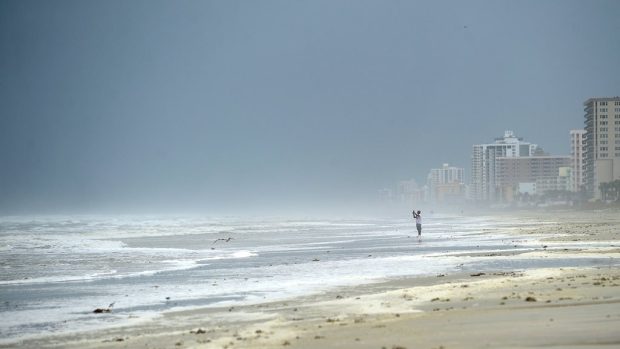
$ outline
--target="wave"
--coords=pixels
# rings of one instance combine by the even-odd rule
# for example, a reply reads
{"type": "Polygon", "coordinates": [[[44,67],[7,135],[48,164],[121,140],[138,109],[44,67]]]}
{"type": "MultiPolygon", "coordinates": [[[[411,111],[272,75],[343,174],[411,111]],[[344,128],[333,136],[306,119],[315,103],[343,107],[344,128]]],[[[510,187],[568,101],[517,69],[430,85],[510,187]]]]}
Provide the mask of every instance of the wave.
{"type": "MultiPolygon", "coordinates": [[[[141,263],[148,269],[136,271],[119,271],[120,268],[89,272],[79,275],[70,275],[71,269],[69,269],[65,275],[47,276],[39,276],[35,277],[6,280],[0,280],[0,285],[13,285],[30,284],[53,283],[91,282],[103,279],[113,279],[130,278],[144,276],[151,276],[160,273],[183,270],[187,270],[203,266],[209,261],[228,259],[236,259],[256,257],[258,253],[247,250],[240,250],[238,251],[230,251],[217,254],[212,256],[200,256],[199,258],[187,259],[176,259],[160,260],[154,263],[141,263]]],[[[125,254],[129,257],[120,261],[119,265],[132,263],[132,258],[133,254],[125,254]]],[[[96,268],[97,264],[91,262],[91,268],[96,268]]],[[[106,254],[101,258],[109,258],[110,256],[106,254]]],[[[133,250],[150,250],[148,249],[130,249],[133,250]]],[[[163,249],[166,250],[179,250],[177,249],[163,249]]],[[[13,267],[7,266],[11,269],[13,267]]]]}

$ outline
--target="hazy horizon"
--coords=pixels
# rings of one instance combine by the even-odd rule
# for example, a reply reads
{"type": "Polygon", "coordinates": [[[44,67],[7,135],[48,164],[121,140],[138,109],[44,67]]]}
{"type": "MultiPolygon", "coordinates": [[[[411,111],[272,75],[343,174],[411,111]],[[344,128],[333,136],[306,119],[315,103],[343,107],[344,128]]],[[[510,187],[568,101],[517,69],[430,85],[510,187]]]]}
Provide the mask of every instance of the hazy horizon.
{"type": "Polygon", "coordinates": [[[429,170],[445,163],[465,168],[468,179],[472,144],[490,143],[509,129],[553,155],[569,155],[569,130],[583,127],[583,103],[587,98],[620,96],[620,39],[620,1],[339,1],[178,1],[4,1],[0,6],[0,214],[66,212],[215,212],[222,213],[355,210],[370,205],[380,189],[411,178],[423,185],[429,170]]]}

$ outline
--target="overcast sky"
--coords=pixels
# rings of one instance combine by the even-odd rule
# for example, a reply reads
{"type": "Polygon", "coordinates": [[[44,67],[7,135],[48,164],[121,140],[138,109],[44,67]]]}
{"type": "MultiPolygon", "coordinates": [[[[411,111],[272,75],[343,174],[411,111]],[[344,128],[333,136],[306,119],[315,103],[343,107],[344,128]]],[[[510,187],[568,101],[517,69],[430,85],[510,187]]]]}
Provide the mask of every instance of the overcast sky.
{"type": "Polygon", "coordinates": [[[287,1],[23,1],[1,0],[0,9],[0,213],[59,211],[131,210],[151,207],[172,208],[194,207],[213,211],[244,212],[260,207],[274,208],[351,205],[373,196],[378,189],[411,177],[423,183],[429,170],[446,162],[469,169],[471,144],[490,142],[508,129],[554,154],[569,154],[569,129],[583,127],[583,101],[593,96],[620,96],[620,1],[287,1]]]}

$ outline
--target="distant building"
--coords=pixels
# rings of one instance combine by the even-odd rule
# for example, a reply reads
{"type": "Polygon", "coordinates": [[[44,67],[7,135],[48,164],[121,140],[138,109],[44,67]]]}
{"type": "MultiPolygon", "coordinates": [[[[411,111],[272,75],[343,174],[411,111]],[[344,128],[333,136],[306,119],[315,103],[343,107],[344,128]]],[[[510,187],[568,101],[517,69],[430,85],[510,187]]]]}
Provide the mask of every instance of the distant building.
{"type": "Polygon", "coordinates": [[[584,175],[583,176],[584,170],[585,144],[585,138],[586,130],[582,129],[577,130],[571,130],[570,133],[571,162],[571,167],[574,180],[572,186],[571,191],[575,192],[579,192],[585,184],[584,175]]]}
{"type": "Polygon", "coordinates": [[[474,145],[472,151],[471,181],[470,194],[472,199],[476,201],[491,202],[498,200],[500,196],[497,180],[498,158],[517,157],[523,157],[532,156],[537,148],[537,145],[528,142],[524,142],[522,138],[516,137],[512,131],[505,131],[504,137],[500,138],[496,138],[494,143],[474,145]]]}
{"type": "Polygon", "coordinates": [[[548,176],[540,177],[536,179],[536,194],[543,194],[550,191],[571,191],[574,181],[571,167],[560,167],[557,174],[553,176],[548,176]]]}
{"type": "Polygon", "coordinates": [[[419,187],[415,180],[411,179],[412,180],[404,180],[397,183],[395,187],[389,188],[383,188],[378,191],[379,198],[382,203],[399,204],[414,205],[424,201],[424,189],[419,187]]]}
{"type": "Polygon", "coordinates": [[[441,168],[431,169],[427,178],[427,188],[428,192],[427,196],[427,200],[433,203],[439,203],[444,204],[462,202],[465,198],[465,188],[463,175],[465,170],[462,168],[450,166],[445,162],[441,168]]]}
{"type": "Polygon", "coordinates": [[[465,202],[466,196],[466,191],[465,184],[461,182],[451,182],[453,183],[438,184],[434,187],[432,192],[434,196],[433,202],[440,204],[449,205],[453,205],[460,204],[465,202]]]}
{"type": "Polygon", "coordinates": [[[535,194],[540,194],[549,190],[568,190],[573,189],[565,186],[560,187],[558,182],[566,183],[569,180],[572,185],[572,176],[568,179],[564,178],[559,179],[559,174],[566,174],[571,164],[571,156],[566,156],[535,155],[531,156],[509,157],[501,157],[496,159],[497,165],[497,186],[501,193],[501,199],[508,202],[512,201],[520,183],[536,183],[535,194]]]}
{"type": "Polygon", "coordinates": [[[536,190],[536,182],[524,182],[522,183],[518,183],[517,190],[518,193],[523,194],[521,195],[526,194],[531,196],[536,195],[537,191],[536,190]]]}
{"type": "Polygon", "coordinates": [[[404,203],[410,205],[421,202],[423,199],[422,191],[415,180],[411,179],[412,180],[405,180],[398,183],[396,192],[398,197],[396,198],[399,203],[404,203]]]}
{"type": "Polygon", "coordinates": [[[394,201],[394,197],[393,190],[392,190],[388,188],[383,188],[378,191],[379,201],[385,204],[386,203],[391,203],[394,201]]]}
{"type": "Polygon", "coordinates": [[[611,98],[591,98],[584,102],[585,122],[585,147],[584,170],[584,179],[586,191],[591,197],[600,198],[599,184],[609,182],[620,178],[620,97],[613,97],[611,98]]]}

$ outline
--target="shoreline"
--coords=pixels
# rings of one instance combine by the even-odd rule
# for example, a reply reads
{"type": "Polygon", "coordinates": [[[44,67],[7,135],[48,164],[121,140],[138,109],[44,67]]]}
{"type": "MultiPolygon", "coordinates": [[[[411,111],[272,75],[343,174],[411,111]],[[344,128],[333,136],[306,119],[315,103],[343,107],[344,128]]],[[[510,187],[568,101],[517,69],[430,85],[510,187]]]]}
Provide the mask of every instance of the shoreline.
{"type": "Polygon", "coordinates": [[[537,269],[521,272],[499,272],[480,275],[467,273],[439,276],[400,279],[354,287],[346,287],[315,295],[289,300],[226,308],[207,308],[167,312],[153,321],[132,326],[25,341],[18,347],[61,348],[277,348],[347,348],[424,348],[537,347],[588,348],[592,345],[620,345],[620,335],[616,330],[620,325],[620,269],[613,267],[594,268],[537,269]],[[586,341],[583,337],[596,337],[586,341]]]}
{"type": "MultiPolygon", "coordinates": [[[[620,334],[615,334],[620,326],[620,270],[617,266],[620,256],[620,217],[608,212],[589,214],[529,212],[522,217],[533,221],[532,227],[518,229],[515,234],[534,235],[547,243],[549,248],[526,252],[542,258],[567,257],[590,255],[608,258],[616,265],[576,268],[540,268],[527,270],[463,272],[440,276],[400,278],[354,286],[341,287],[325,292],[288,300],[231,307],[207,308],[165,312],[155,319],[130,326],[69,334],[53,335],[6,344],[0,347],[65,348],[171,348],[347,348],[479,348],[484,346],[509,348],[549,346],[579,348],[598,347],[602,345],[620,345],[620,334]],[[554,249],[553,244],[573,243],[570,249],[554,249]],[[549,221],[549,215],[557,222],[536,227],[535,221],[549,221]],[[599,241],[601,246],[590,246],[599,241]]],[[[503,257],[496,254],[488,257],[503,257]]]]}

